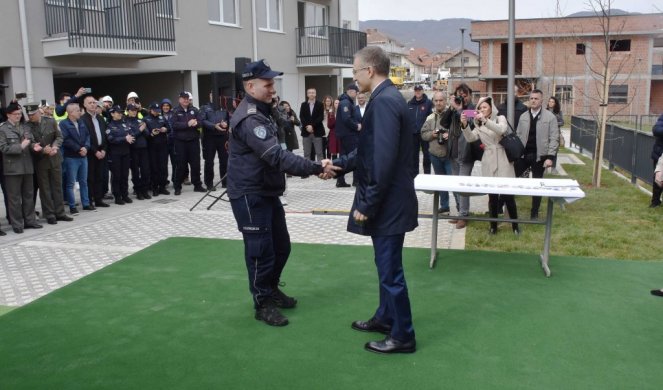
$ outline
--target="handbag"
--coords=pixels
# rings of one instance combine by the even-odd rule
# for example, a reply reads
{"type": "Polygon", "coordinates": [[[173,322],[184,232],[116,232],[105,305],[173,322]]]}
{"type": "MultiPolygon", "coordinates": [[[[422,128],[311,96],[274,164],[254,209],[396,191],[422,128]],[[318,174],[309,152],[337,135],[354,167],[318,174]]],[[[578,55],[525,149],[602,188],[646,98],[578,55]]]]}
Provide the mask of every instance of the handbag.
{"type": "Polygon", "coordinates": [[[482,159],[484,151],[483,145],[480,139],[477,140],[470,143],[470,148],[471,156],[473,161],[479,161],[482,159]]]}
{"type": "Polygon", "coordinates": [[[510,133],[505,134],[499,142],[500,145],[504,148],[507,158],[509,162],[513,162],[521,157],[524,153],[525,148],[519,137],[512,131],[508,132],[510,133]]]}

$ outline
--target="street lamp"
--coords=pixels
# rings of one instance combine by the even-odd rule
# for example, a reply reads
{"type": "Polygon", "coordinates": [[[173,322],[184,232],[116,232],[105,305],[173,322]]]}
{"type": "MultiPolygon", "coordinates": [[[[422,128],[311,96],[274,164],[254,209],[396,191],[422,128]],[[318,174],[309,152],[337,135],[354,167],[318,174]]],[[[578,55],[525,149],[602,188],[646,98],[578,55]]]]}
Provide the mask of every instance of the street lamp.
{"type": "Polygon", "coordinates": [[[461,67],[461,82],[464,82],[464,63],[463,59],[464,51],[464,34],[465,28],[460,28],[461,34],[461,51],[460,55],[461,67]]]}

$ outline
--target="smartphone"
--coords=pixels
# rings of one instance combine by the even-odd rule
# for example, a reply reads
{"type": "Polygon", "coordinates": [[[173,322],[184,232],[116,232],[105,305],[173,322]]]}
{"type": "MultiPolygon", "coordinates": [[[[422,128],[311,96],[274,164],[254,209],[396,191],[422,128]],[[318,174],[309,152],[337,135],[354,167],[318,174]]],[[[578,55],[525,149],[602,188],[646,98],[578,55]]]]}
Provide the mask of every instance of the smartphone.
{"type": "Polygon", "coordinates": [[[15,94],[15,98],[18,100],[22,99],[27,98],[27,93],[23,92],[21,93],[17,93],[15,94]]]}
{"type": "Polygon", "coordinates": [[[46,99],[41,99],[41,106],[46,106],[47,102],[46,99]]]}
{"type": "Polygon", "coordinates": [[[92,93],[92,88],[86,87],[85,89],[84,87],[84,92],[87,93],[92,93]]]}
{"type": "Polygon", "coordinates": [[[476,111],[474,110],[463,110],[463,112],[461,113],[465,114],[466,118],[471,119],[475,118],[476,114],[476,111]]]}

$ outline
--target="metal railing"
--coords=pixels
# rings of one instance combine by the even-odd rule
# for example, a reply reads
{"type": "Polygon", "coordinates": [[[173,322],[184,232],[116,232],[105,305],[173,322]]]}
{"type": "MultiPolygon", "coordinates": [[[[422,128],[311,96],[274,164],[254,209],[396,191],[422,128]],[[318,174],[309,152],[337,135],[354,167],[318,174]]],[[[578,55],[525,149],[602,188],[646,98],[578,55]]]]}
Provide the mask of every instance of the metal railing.
{"type": "Polygon", "coordinates": [[[297,65],[323,65],[342,64],[351,65],[353,61],[353,55],[359,50],[365,47],[367,43],[366,34],[363,32],[330,26],[296,27],[297,45],[296,51],[297,61],[297,65]]]}
{"type": "Polygon", "coordinates": [[[67,36],[70,47],[98,49],[139,51],[150,52],[175,52],[175,33],[172,0],[44,0],[46,25],[46,29],[48,37],[67,36]]]}
{"type": "MultiPolygon", "coordinates": [[[[617,167],[631,174],[631,181],[634,185],[638,179],[651,185],[653,181],[653,166],[651,154],[655,140],[651,132],[651,127],[649,123],[653,124],[658,117],[650,115],[628,117],[640,126],[629,127],[612,122],[607,123],[604,147],[604,159],[608,162],[610,170],[617,167]],[[652,123],[651,117],[655,117],[652,123]]],[[[583,150],[591,151],[593,159],[594,157],[597,135],[597,122],[592,118],[588,117],[572,116],[571,121],[571,143],[583,150]]],[[[624,118],[612,118],[612,121],[624,118]]]]}

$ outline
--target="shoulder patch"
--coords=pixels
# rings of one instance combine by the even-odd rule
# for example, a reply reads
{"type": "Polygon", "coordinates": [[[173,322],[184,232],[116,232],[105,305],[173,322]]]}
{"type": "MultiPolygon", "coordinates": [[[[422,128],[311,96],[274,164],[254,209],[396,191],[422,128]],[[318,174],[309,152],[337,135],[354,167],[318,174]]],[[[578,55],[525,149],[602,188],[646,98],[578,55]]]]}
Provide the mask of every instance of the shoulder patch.
{"type": "Polygon", "coordinates": [[[108,135],[112,132],[111,131],[110,129],[107,129],[105,133],[108,135]]]}
{"type": "Polygon", "coordinates": [[[255,104],[251,103],[249,103],[247,109],[247,114],[251,115],[252,114],[256,114],[257,112],[257,108],[255,104]]]}
{"type": "Polygon", "coordinates": [[[349,112],[349,109],[346,105],[344,108],[344,112],[349,112]]]}
{"type": "Polygon", "coordinates": [[[266,138],[267,132],[266,128],[265,127],[261,125],[261,126],[256,127],[253,129],[253,133],[260,139],[264,140],[266,138]]]}

